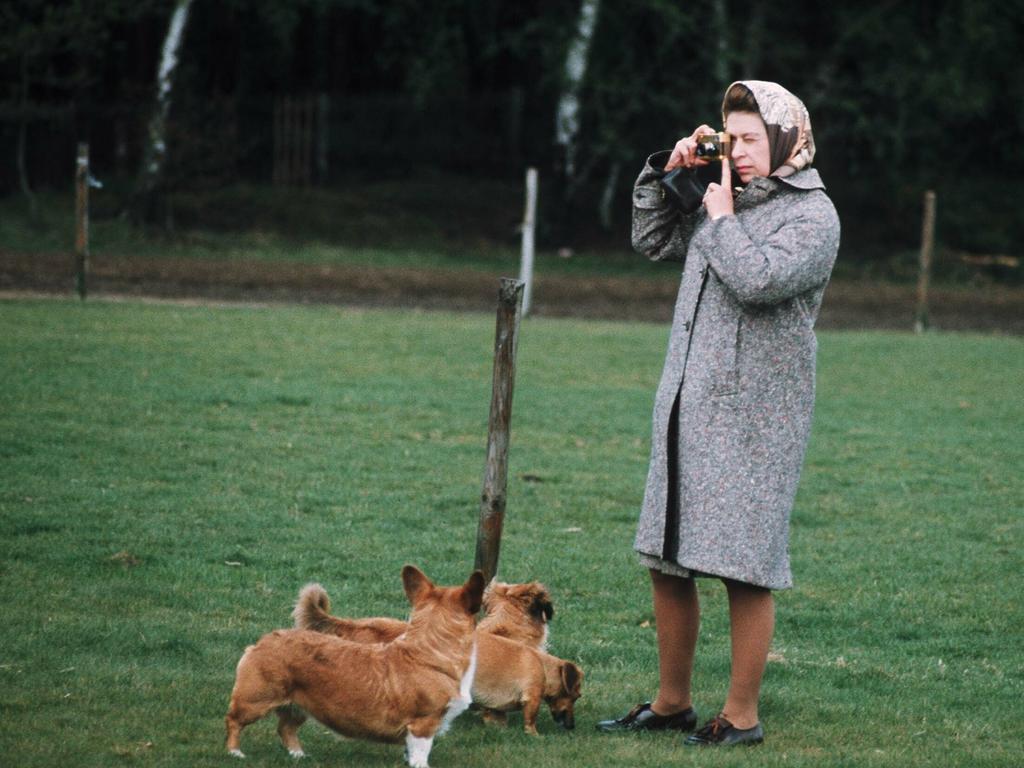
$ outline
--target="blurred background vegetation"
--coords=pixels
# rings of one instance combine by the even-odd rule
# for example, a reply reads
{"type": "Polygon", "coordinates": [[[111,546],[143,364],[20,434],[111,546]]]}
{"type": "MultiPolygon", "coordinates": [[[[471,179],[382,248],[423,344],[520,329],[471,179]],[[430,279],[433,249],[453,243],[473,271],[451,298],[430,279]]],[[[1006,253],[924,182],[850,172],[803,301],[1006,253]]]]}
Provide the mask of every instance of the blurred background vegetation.
{"type": "Polygon", "coordinates": [[[719,124],[721,95],[729,81],[746,78],[776,80],[803,98],[811,114],[818,150],[816,162],[842,215],[845,262],[871,269],[900,260],[920,242],[922,193],[937,190],[940,253],[1001,255],[998,278],[1019,281],[1020,268],[1000,268],[1020,255],[1024,221],[1016,212],[1024,163],[1019,143],[1024,131],[1024,3],[1020,0],[928,0],[839,4],[796,0],[781,7],[761,0],[604,0],[598,4],[571,0],[291,0],[58,0],[6,0],[0,14],[0,197],[38,203],[49,193],[70,193],[76,143],[90,143],[93,174],[107,185],[94,210],[99,217],[129,212],[149,224],[228,230],[258,226],[288,234],[343,238],[348,229],[331,210],[332,191],[357,200],[360,188],[391,188],[393,195],[359,216],[375,218],[380,233],[389,232],[389,207],[442,211],[449,226],[486,237],[514,233],[525,166],[541,169],[541,246],[617,250],[628,248],[630,187],[646,156],[704,123],[719,124]],[[157,71],[173,13],[184,5],[189,11],[173,76],[157,205],[137,205],[156,100],[157,71]],[[308,106],[306,142],[299,177],[281,176],[282,117],[286,102],[308,106]],[[580,84],[567,83],[566,61],[586,5],[597,11],[580,84]],[[580,105],[572,163],[555,139],[556,110],[570,89],[580,105]],[[305,205],[285,204],[296,184],[322,190],[305,205]],[[494,221],[498,203],[508,217],[494,221]]]}

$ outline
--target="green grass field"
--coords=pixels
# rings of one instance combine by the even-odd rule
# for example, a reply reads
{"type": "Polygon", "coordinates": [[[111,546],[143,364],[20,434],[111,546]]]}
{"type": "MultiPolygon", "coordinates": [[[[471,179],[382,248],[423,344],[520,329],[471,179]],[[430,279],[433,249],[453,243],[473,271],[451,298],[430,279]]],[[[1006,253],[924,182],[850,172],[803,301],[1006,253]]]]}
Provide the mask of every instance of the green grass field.
{"type": "MultiPolygon", "coordinates": [[[[398,573],[404,562],[415,562],[441,583],[461,582],[471,570],[484,455],[494,327],[493,316],[313,308],[252,308],[58,301],[0,302],[0,748],[3,766],[227,766],[222,721],[240,651],[267,630],[287,625],[296,590],[312,579],[327,586],[338,614],[403,616],[406,610],[398,573]]],[[[507,581],[542,579],[555,595],[552,651],[580,663],[587,675],[575,733],[562,733],[543,712],[538,740],[518,729],[492,730],[467,713],[430,755],[435,768],[514,766],[1015,766],[1024,754],[1022,628],[1024,501],[1024,341],[1016,337],[821,333],[816,425],[793,521],[794,589],[778,595],[778,626],[761,708],[768,742],[754,750],[683,752],[677,737],[613,738],[596,734],[592,724],[654,694],[656,659],[648,588],[629,548],[646,470],[650,408],[668,333],[664,326],[532,319],[523,322],[513,420],[509,498],[500,574],[507,581]]],[[[695,701],[703,716],[713,714],[724,698],[729,670],[725,590],[707,582],[695,701]]],[[[312,722],[302,730],[309,765],[399,766],[402,747],[339,740],[312,722]]],[[[247,730],[243,743],[250,766],[290,765],[270,719],[247,730]]]]}

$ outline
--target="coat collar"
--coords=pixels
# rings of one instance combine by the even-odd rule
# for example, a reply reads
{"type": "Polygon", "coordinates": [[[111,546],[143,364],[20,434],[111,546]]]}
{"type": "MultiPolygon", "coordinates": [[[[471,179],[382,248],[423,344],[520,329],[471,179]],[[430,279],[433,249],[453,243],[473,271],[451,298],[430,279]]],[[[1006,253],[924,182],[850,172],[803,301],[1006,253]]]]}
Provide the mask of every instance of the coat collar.
{"type": "Polygon", "coordinates": [[[771,177],[782,183],[801,190],[825,189],[825,186],[817,170],[813,168],[806,168],[789,176],[783,177],[771,177]]]}
{"type": "Polygon", "coordinates": [[[756,177],[750,181],[736,197],[736,203],[738,207],[744,208],[761,202],[780,189],[786,187],[802,190],[826,189],[818,172],[812,168],[807,168],[786,177],[756,177]]]}

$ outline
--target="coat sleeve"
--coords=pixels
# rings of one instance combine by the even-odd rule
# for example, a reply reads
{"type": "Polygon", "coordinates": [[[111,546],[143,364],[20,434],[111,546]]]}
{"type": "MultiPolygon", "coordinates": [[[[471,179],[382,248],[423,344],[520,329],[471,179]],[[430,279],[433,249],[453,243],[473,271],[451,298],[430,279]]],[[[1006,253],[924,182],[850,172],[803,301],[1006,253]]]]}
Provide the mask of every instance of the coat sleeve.
{"type": "Polygon", "coordinates": [[[823,191],[795,192],[809,197],[805,201],[795,201],[789,219],[768,237],[759,242],[754,242],[735,216],[725,216],[711,222],[699,234],[700,242],[694,244],[707,254],[709,266],[741,303],[753,305],[770,305],[792,298],[826,282],[834,265],[839,243],[840,224],[834,207],[823,191]]]}
{"type": "Polygon", "coordinates": [[[686,215],[673,208],[663,195],[658,181],[664,174],[664,167],[671,152],[663,151],[650,156],[634,186],[632,216],[632,243],[634,250],[654,261],[684,261],[687,249],[697,218],[697,213],[686,215]]]}

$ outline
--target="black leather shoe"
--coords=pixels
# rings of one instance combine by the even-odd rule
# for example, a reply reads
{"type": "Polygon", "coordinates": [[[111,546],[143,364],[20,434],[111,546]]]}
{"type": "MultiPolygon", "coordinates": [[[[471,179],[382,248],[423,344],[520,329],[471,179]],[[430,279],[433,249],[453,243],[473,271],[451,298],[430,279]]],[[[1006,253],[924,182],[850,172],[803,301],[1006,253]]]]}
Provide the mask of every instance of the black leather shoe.
{"type": "Polygon", "coordinates": [[[671,715],[658,715],[651,707],[651,701],[636,706],[621,718],[610,720],[601,721],[596,724],[597,730],[604,732],[649,731],[666,730],[691,731],[697,726],[697,716],[695,711],[692,707],[671,715]]]}
{"type": "Polygon", "coordinates": [[[760,744],[764,739],[764,732],[760,723],[749,729],[739,729],[735,727],[722,715],[718,715],[709,721],[698,731],[685,738],[684,744],[688,746],[727,746],[760,744]]]}

